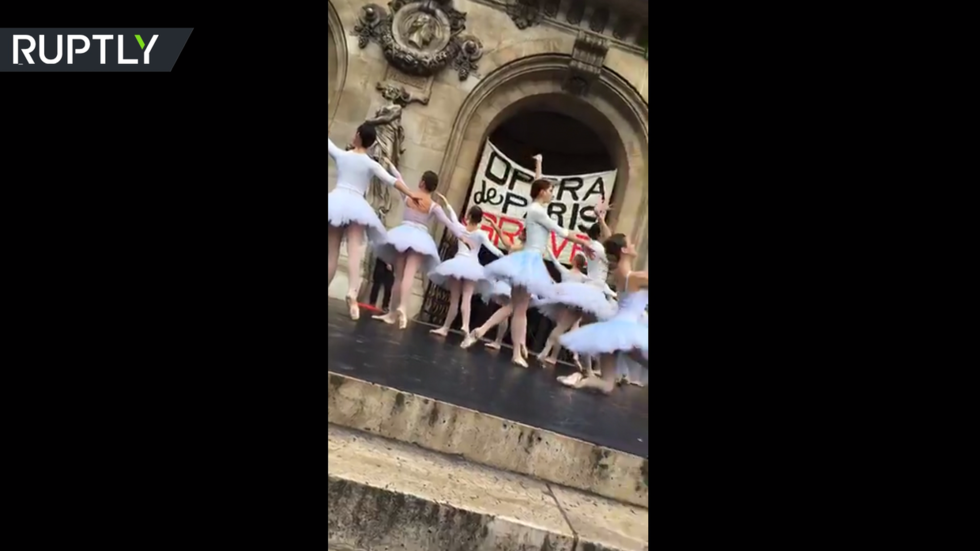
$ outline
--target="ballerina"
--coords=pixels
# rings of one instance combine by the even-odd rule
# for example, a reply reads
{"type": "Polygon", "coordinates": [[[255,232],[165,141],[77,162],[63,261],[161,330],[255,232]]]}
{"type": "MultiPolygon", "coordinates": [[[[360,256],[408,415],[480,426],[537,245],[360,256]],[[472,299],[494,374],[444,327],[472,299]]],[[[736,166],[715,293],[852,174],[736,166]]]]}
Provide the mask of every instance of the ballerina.
{"type": "Polygon", "coordinates": [[[545,298],[535,302],[535,306],[546,316],[555,322],[555,326],[552,330],[543,348],[536,357],[540,363],[554,366],[559,353],[558,339],[573,327],[577,327],[585,316],[591,316],[597,319],[605,319],[611,317],[616,311],[606,297],[616,295],[603,281],[601,289],[586,274],[587,259],[583,253],[574,255],[571,270],[566,268],[551,255],[549,250],[547,254],[550,261],[561,274],[562,282],[555,285],[545,298]]]}
{"type": "MultiPolygon", "coordinates": [[[[438,185],[438,175],[431,171],[426,171],[422,176],[419,185],[419,193],[411,199],[406,199],[402,223],[388,232],[383,242],[374,246],[375,254],[394,268],[395,278],[392,295],[391,309],[387,314],[371,316],[391,325],[397,321],[399,329],[404,329],[407,325],[407,317],[405,308],[415,276],[420,267],[427,273],[432,271],[441,263],[438,248],[431,236],[427,224],[434,217],[447,227],[454,236],[470,248],[475,248],[460,228],[453,224],[442,209],[431,197],[438,185]]],[[[401,180],[401,174],[392,166],[393,173],[401,180]]]]}
{"type": "Polygon", "coordinates": [[[328,138],[328,154],[334,159],[337,169],[337,186],[328,196],[328,285],[332,282],[337,268],[341,243],[346,237],[348,256],[348,289],[346,300],[350,316],[354,320],[360,319],[357,297],[361,280],[361,261],[363,257],[365,233],[371,242],[378,242],[384,239],[386,232],[379,218],[364,197],[373,175],[386,184],[394,187],[409,200],[417,203],[418,197],[405,185],[400,176],[393,176],[367,154],[367,149],[373,145],[376,139],[376,132],[374,126],[361,124],[354,135],[352,151],[343,151],[328,138]]]}
{"type": "MultiPolygon", "coordinates": [[[[532,201],[526,212],[526,231],[527,239],[521,251],[498,259],[484,267],[489,279],[508,281],[512,289],[510,306],[514,309],[510,324],[511,338],[514,349],[512,362],[522,367],[529,367],[521,353],[525,349],[527,313],[532,293],[544,297],[554,283],[544,263],[542,253],[548,246],[548,238],[552,232],[582,247],[587,247],[587,242],[570,233],[549,217],[546,207],[552,196],[553,182],[539,178],[532,182],[530,194],[532,201]]],[[[470,345],[484,335],[477,330],[466,336],[463,344],[470,345]]],[[[541,174],[542,157],[538,154],[535,158],[536,164],[536,176],[541,174]]]]}
{"type": "MultiPolygon", "coordinates": [[[[480,264],[478,255],[480,247],[484,247],[497,257],[503,256],[503,252],[493,245],[485,233],[479,229],[484,216],[483,210],[478,206],[471,207],[467,214],[465,226],[460,222],[450,204],[442,194],[435,193],[436,198],[442,202],[452,224],[476,246],[471,250],[464,241],[459,241],[455,257],[442,263],[427,275],[430,281],[450,290],[450,301],[449,310],[442,326],[429,332],[446,337],[452,323],[455,319],[460,308],[459,301],[462,296],[462,323],[461,328],[464,334],[468,334],[470,330],[471,299],[478,282],[485,280],[484,267],[480,264]]],[[[499,229],[491,222],[491,226],[499,233],[499,229]]]]}
{"type": "Polygon", "coordinates": [[[610,259],[615,262],[616,283],[619,290],[619,309],[611,319],[591,324],[565,334],[559,340],[561,345],[577,354],[598,356],[603,364],[603,373],[609,375],[610,380],[605,380],[591,371],[584,376],[578,372],[557,379],[562,383],[575,388],[592,388],[607,394],[615,387],[616,369],[614,363],[632,361],[648,371],[648,323],[644,321],[643,313],[648,303],[648,275],[646,271],[632,271],[632,264],[636,256],[634,249],[624,234],[616,234],[609,238],[604,245],[610,259]]]}

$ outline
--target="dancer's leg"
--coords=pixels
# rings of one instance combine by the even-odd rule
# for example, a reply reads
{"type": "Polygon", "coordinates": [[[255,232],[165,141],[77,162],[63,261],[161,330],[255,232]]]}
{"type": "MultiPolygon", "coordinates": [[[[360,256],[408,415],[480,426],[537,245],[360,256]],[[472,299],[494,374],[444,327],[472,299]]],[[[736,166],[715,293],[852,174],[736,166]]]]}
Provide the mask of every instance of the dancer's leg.
{"type": "Polygon", "coordinates": [[[330,225],[328,225],[328,286],[332,281],[337,269],[341,243],[343,236],[343,228],[330,225]]]}
{"type": "Polygon", "coordinates": [[[555,326],[549,335],[544,347],[538,355],[537,359],[541,362],[553,365],[556,363],[561,347],[558,342],[559,338],[568,331],[571,326],[578,321],[579,316],[572,310],[564,307],[559,314],[558,319],[555,326]]]}
{"type": "Polygon", "coordinates": [[[447,335],[451,325],[458,313],[458,304],[460,296],[461,288],[460,280],[452,277],[449,282],[450,298],[449,309],[444,322],[442,326],[438,328],[430,330],[431,333],[443,336],[447,335]]]}
{"type": "Polygon", "coordinates": [[[406,310],[407,302],[411,294],[411,290],[418,268],[422,265],[423,255],[409,249],[406,256],[401,279],[399,282],[399,296],[393,311],[397,314],[399,328],[404,329],[407,325],[407,317],[406,310]]]}
{"type": "Polygon", "coordinates": [[[599,356],[599,363],[602,368],[602,372],[606,374],[606,378],[595,376],[586,377],[580,380],[575,384],[575,388],[590,389],[597,390],[605,394],[609,394],[615,387],[615,383],[614,379],[615,375],[615,355],[609,354],[604,354],[599,356]]]}
{"type": "Polygon", "coordinates": [[[461,327],[464,333],[469,333],[470,329],[470,320],[472,296],[477,282],[466,280],[462,282],[462,298],[461,296],[462,323],[461,327]]]}
{"type": "Polygon", "coordinates": [[[514,310],[511,322],[511,337],[514,350],[512,358],[512,362],[525,368],[528,367],[522,353],[524,348],[526,336],[526,315],[530,300],[530,296],[527,290],[522,287],[514,287],[511,296],[511,304],[514,310]]]}
{"type": "Polygon", "coordinates": [[[484,336],[487,331],[496,326],[511,316],[512,308],[510,304],[500,307],[481,327],[472,331],[466,336],[461,344],[461,348],[467,348],[484,336]]]}
{"type": "MultiPolygon", "coordinates": [[[[509,323],[510,315],[512,315],[512,309],[507,310],[509,314],[507,317],[503,318],[497,326],[495,340],[491,342],[488,342],[484,345],[488,348],[498,350],[502,347],[502,343],[503,339],[506,334],[509,327],[509,323]]],[[[509,306],[509,299],[495,298],[495,302],[502,308],[509,306]]]]}
{"type": "Polygon", "coordinates": [[[345,228],[345,235],[347,243],[348,259],[348,291],[346,296],[351,318],[355,320],[359,319],[359,308],[357,302],[357,296],[362,277],[361,276],[361,262],[363,258],[365,229],[363,225],[352,223],[345,228]]]}
{"type": "MultiPolygon", "coordinates": [[[[392,287],[392,297],[396,306],[398,305],[400,298],[400,282],[403,274],[407,253],[399,253],[396,258],[395,262],[393,266],[394,271],[392,287]]],[[[376,315],[371,317],[378,319],[392,325],[397,319],[397,312],[393,309],[383,315],[376,315]]]]}

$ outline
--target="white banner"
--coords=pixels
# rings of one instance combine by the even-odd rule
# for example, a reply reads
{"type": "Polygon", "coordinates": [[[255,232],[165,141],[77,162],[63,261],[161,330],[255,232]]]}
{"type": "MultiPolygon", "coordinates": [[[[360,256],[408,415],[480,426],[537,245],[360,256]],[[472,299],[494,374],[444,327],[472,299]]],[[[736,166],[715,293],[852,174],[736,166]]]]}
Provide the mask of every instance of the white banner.
{"type": "MultiPolygon", "coordinates": [[[[523,229],[526,210],[530,202],[530,188],[535,174],[507,157],[487,140],[471,191],[467,208],[478,205],[499,224],[504,234],[513,237],[523,229]]],[[[595,207],[603,197],[610,198],[614,189],[617,170],[571,176],[542,176],[555,182],[552,200],[548,207],[549,214],[559,225],[584,238],[586,230],[597,221],[595,207]]],[[[564,239],[552,234],[551,238],[552,252],[562,263],[569,264],[572,257],[580,248],[564,239]]],[[[495,244],[499,243],[499,238],[488,225],[483,225],[495,244]]],[[[545,168],[549,159],[545,158],[545,168]]]]}

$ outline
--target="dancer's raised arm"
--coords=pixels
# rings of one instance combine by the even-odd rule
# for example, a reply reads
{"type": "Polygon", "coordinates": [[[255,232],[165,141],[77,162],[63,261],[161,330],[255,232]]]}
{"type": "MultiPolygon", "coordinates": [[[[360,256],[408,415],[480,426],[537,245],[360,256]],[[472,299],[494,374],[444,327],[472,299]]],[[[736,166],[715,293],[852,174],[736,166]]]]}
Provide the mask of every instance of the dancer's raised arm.
{"type": "Polygon", "coordinates": [[[535,161],[535,180],[542,179],[542,170],[543,158],[541,154],[537,154],[532,157],[535,161]]]}
{"type": "Polygon", "coordinates": [[[340,153],[344,152],[338,147],[328,138],[328,153],[332,158],[336,159],[340,153]]]}
{"type": "Polygon", "coordinates": [[[607,240],[612,234],[611,230],[605,222],[605,215],[613,206],[607,203],[604,196],[596,208],[597,222],[600,227],[600,240],[607,240]]]}

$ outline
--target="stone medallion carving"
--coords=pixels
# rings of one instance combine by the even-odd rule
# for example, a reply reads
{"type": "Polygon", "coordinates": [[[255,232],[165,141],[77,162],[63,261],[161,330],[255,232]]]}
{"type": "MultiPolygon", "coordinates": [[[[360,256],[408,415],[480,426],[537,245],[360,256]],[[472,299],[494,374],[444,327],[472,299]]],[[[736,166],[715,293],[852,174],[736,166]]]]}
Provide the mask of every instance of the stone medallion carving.
{"type": "Polygon", "coordinates": [[[476,69],[475,62],[482,54],[482,43],[473,37],[459,35],[465,30],[466,14],[458,11],[452,5],[452,0],[394,0],[388,4],[391,13],[375,3],[362,6],[358,22],[355,26],[359,47],[365,48],[372,40],[379,45],[389,63],[406,74],[424,77],[432,76],[451,64],[457,71],[460,80],[464,80],[476,69]]]}

